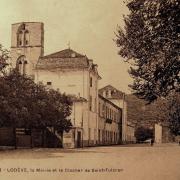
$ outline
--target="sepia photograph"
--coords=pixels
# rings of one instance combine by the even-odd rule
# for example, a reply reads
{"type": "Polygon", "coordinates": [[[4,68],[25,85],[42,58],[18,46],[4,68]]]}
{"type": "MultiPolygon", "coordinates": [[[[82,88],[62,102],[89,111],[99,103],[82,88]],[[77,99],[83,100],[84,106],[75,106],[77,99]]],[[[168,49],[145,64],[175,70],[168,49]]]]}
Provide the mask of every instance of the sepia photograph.
{"type": "Polygon", "coordinates": [[[0,179],[5,180],[86,180],[180,180],[180,46],[180,0],[174,0],[43,0],[0,0],[0,7],[0,145],[0,179]]]}

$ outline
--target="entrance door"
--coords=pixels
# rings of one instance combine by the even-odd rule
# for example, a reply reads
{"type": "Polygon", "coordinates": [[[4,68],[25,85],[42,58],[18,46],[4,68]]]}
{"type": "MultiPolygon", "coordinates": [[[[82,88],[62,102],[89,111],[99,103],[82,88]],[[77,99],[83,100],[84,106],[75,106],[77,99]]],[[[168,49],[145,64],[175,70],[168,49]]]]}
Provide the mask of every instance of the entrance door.
{"type": "Polygon", "coordinates": [[[80,148],[81,146],[81,133],[82,132],[78,131],[77,138],[77,148],[80,148]]]}

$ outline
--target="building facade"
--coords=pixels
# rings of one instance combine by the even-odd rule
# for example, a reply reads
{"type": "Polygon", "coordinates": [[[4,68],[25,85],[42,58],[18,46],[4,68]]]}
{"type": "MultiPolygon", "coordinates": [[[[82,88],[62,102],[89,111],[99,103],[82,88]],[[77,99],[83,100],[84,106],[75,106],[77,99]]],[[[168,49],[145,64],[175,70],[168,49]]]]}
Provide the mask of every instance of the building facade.
{"type": "Polygon", "coordinates": [[[110,101],[117,106],[122,109],[122,143],[128,143],[135,142],[134,132],[135,130],[135,125],[127,120],[127,102],[125,98],[125,93],[122,92],[110,85],[108,85],[100,89],[99,90],[99,94],[110,101]]]}
{"type": "Polygon", "coordinates": [[[127,121],[126,130],[125,135],[126,133],[125,138],[126,136],[126,141],[124,142],[131,143],[135,143],[136,142],[135,133],[135,124],[131,122],[127,121]]]}
{"type": "Polygon", "coordinates": [[[155,123],[154,126],[154,139],[155,143],[159,144],[164,143],[174,142],[175,140],[175,136],[173,136],[173,134],[171,132],[167,123],[155,123]]]}
{"type": "Polygon", "coordinates": [[[121,98],[117,99],[111,98],[109,93],[106,97],[102,94],[101,95],[102,89],[98,92],[98,83],[101,78],[98,72],[98,66],[90,59],[86,56],[76,52],[70,48],[44,56],[44,27],[43,23],[35,22],[25,22],[21,23],[17,23],[12,25],[11,55],[12,59],[12,66],[17,68],[21,73],[32,77],[36,83],[41,82],[49,88],[52,88],[66,94],[71,96],[73,101],[71,119],[73,127],[68,133],[64,132],[63,139],[58,138],[63,142],[63,146],[66,148],[82,147],[87,146],[106,145],[122,143],[126,138],[126,105],[125,100],[121,98]]]}
{"type": "Polygon", "coordinates": [[[101,145],[105,145],[118,144],[122,143],[122,109],[117,106],[110,101],[103,97],[104,96],[99,95],[99,111],[98,130],[98,144],[101,145]]]}
{"type": "MultiPolygon", "coordinates": [[[[93,61],[89,59],[85,56],[78,53],[70,49],[66,49],[55,53],[51,54],[47,56],[41,57],[38,61],[35,71],[35,82],[41,82],[51,88],[58,90],[62,93],[65,93],[69,95],[75,96],[78,101],[73,101],[73,111],[71,116],[72,122],[74,128],[74,132],[70,132],[72,137],[75,137],[75,146],[90,146],[97,145],[98,141],[98,82],[101,78],[98,73],[97,69],[97,65],[93,63],[93,61]]],[[[65,146],[71,146],[67,142],[65,146]]],[[[64,139],[64,145],[66,140],[64,139]]]]}

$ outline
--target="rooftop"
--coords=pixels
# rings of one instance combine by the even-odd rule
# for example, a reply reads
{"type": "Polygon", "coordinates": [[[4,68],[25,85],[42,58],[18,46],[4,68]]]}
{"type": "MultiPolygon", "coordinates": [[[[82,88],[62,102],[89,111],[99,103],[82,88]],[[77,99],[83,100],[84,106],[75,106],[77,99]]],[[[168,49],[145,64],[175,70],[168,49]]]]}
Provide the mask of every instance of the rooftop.
{"type": "Polygon", "coordinates": [[[26,24],[30,24],[34,23],[45,24],[42,22],[18,22],[16,23],[11,24],[13,25],[20,24],[24,24],[22,23],[26,24]]]}
{"type": "Polygon", "coordinates": [[[104,87],[100,89],[99,88],[99,93],[100,95],[105,97],[109,99],[123,99],[125,94],[126,93],[124,93],[121,91],[117,89],[110,85],[108,85],[104,87]]]}
{"type": "Polygon", "coordinates": [[[109,100],[102,96],[103,95],[98,94],[98,97],[106,102],[107,102],[113,106],[117,109],[122,111],[122,108],[121,108],[109,100]]]}
{"type": "Polygon", "coordinates": [[[42,57],[43,59],[50,58],[78,58],[87,57],[84,55],[80,54],[69,48],[67,49],[66,49],[53,53],[42,57]]]}
{"type": "Polygon", "coordinates": [[[71,100],[73,101],[71,102],[87,102],[87,100],[85,98],[76,96],[74,95],[69,95],[71,100]]]}
{"type": "Polygon", "coordinates": [[[44,56],[39,58],[36,68],[39,69],[46,69],[63,68],[84,68],[89,67],[89,62],[90,60],[84,55],[78,53],[71,49],[66,49],[61,51],[60,51],[44,56]]]}

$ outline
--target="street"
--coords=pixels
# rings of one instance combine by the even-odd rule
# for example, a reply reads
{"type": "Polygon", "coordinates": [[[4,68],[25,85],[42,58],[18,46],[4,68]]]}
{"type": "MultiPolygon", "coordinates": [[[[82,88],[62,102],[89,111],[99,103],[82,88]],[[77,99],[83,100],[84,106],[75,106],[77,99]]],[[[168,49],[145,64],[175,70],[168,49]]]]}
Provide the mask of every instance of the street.
{"type": "Polygon", "coordinates": [[[103,179],[114,180],[180,180],[180,147],[176,144],[167,144],[163,145],[156,145],[152,147],[149,145],[129,145],[105,147],[93,147],[81,149],[71,149],[67,150],[63,149],[29,149],[7,150],[0,150],[0,179],[3,180],[13,179],[17,178],[19,180],[37,180],[41,179],[45,180],[74,179],[84,179],[99,180],[103,179]]]}

